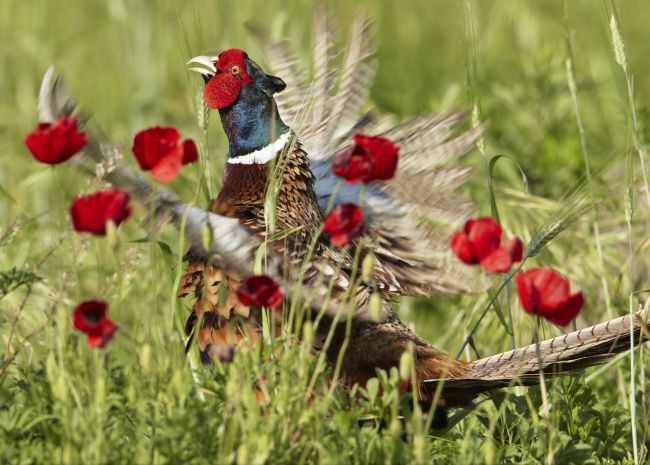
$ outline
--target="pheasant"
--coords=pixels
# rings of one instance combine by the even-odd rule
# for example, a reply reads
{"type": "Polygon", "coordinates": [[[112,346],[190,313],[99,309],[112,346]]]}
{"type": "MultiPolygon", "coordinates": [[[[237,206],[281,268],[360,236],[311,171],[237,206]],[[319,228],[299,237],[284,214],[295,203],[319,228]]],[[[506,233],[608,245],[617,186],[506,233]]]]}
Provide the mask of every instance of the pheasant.
{"type": "MultiPolygon", "coordinates": [[[[264,40],[274,71],[292,80],[293,90],[282,97],[286,84],[280,78],[267,74],[242,49],[229,49],[214,57],[198,56],[189,61],[205,80],[204,95],[208,107],[218,110],[230,145],[221,190],[211,208],[214,213],[228,212],[263,240],[268,240],[265,209],[274,208],[278,229],[299,231],[280,240],[270,241],[268,245],[295,267],[300,266],[312,241],[316,247],[301,284],[338,273],[333,288],[334,298],[339,298],[354,285],[351,315],[353,319],[349,341],[345,349],[340,381],[345,385],[363,384],[379,370],[396,367],[408,346],[414,349],[418,399],[425,404],[431,401],[436,381],[445,377],[452,388],[443,390],[442,403],[448,405],[466,404],[480,392],[508,384],[516,372],[523,383],[537,382],[539,365],[535,346],[467,364],[449,357],[409,330],[391,309],[391,297],[398,295],[412,296],[469,291],[480,283],[446,255],[447,241],[444,225],[460,221],[471,207],[453,191],[468,176],[468,169],[440,167],[470,150],[482,132],[481,125],[454,136],[454,130],[465,119],[463,114],[423,116],[392,127],[368,114],[356,120],[373,75],[373,63],[366,61],[372,54],[367,23],[359,18],[354,25],[342,70],[337,76],[328,56],[330,37],[325,15],[317,15],[314,83],[298,82],[302,75],[284,45],[264,40]],[[358,185],[337,185],[330,166],[335,156],[348,148],[353,132],[378,133],[401,145],[400,173],[393,182],[371,184],[365,195],[367,241],[358,241],[350,252],[335,250],[318,234],[324,211],[329,207],[360,199],[358,185]],[[373,256],[373,284],[353,282],[353,257],[357,251],[360,257],[373,256]],[[373,292],[381,296],[381,311],[379,319],[370,317],[370,300],[373,292]],[[264,202],[274,173],[277,192],[274,206],[264,202]],[[437,220],[437,225],[421,220],[422,215],[437,220]],[[315,100],[311,109],[304,103],[315,100]]],[[[179,294],[195,293],[197,299],[190,322],[194,323],[202,314],[204,322],[197,331],[199,348],[204,355],[214,345],[237,344],[246,335],[261,332],[259,313],[255,317],[255,328],[246,332],[237,317],[249,318],[257,310],[243,307],[234,296],[241,277],[199,262],[192,263],[179,294]],[[224,305],[216,297],[216,284],[225,283],[229,296],[224,305]]],[[[631,328],[626,318],[542,344],[542,366],[549,374],[561,366],[575,368],[600,361],[610,351],[623,350],[629,342],[620,338],[631,328]]],[[[332,323],[335,336],[326,353],[333,365],[343,345],[345,324],[334,321],[331,313],[326,323],[319,326],[319,341],[324,340],[332,323]]]]}
{"type": "MultiPolygon", "coordinates": [[[[276,229],[297,231],[279,240],[269,240],[269,245],[277,254],[286,256],[291,269],[299,269],[313,241],[315,248],[301,284],[335,276],[332,292],[334,300],[342,298],[353,284],[353,253],[332,249],[318,232],[334,184],[327,157],[312,166],[306,152],[307,145],[284,123],[273,95],[286,89],[284,81],[266,73],[241,49],[229,49],[215,58],[197,57],[190,61],[203,66],[194,69],[203,74],[205,82],[204,95],[208,106],[218,110],[229,142],[229,151],[220,192],[211,206],[211,212],[235,216],[245,228],[267,241],[267,208],[275,208],[276,229]],[[266,201],[269,182],[273,175],[272,163],[277,166],[277,191],[274,205],[270,207],[266,201]]],[[[376,375],[376,369],[396,366],[408,345],[413,344],[416,350],[418,379],[440,378],[444,370],[460,377],[464,366],[440,352],[407,328],[391,309],[390,299],[393,294],[421,295],[434,291],[457,291],[470,288],[468,273],[443,255],[437,260],[423,254],[422,245],[431,245],[426,251],[437,248],[425,236],[436,232],[426,228],[419,229],[415,213],[403,203],[392,212],[385,212],[390,195],[374,185],[368,193],[368,204],[379,203],[371,213],[388,221],[379,221],[369,218],[371,243],[365,245],[359,244],[361,259],[370,253],[375,258],[374,277],[377,285],[357,284],[351,304],[355,318],[342,366],[341,382],[345,385],[362,384],[376,375]],[[377,321],[362,316],[369,313],[369,301],[374,291],[381,295],[381,318],[377,321]]],[[[191,263],[179,290],[179,295],[195,294],[196,301],[186,329],[191,332],[198,321],[203,320],[195,331],[202,358],[207,361],[211,351],[221,352],[224,345],[235,345],[245,338],[254,341],[262,331],[260,310],[246,307],[239,303],[236,294],[242,277],[199,260],[191,263]],[[218,297],[221,284],[228,290],[225,302],[218,297]]],[[[345,324],[332,322],[335,316],[329,315],[318,327],[317,346],[321,345],[334,323],[334,339],[327,349],[328,360],[335,362],[345,338],[345,324]]],[[[481,130],[475,129],[448,142],[447,147],[437,148],[451,158],[461,154],[472,146],[481,130]]],[[[458,115],[423,120],[421,124],[437,137],[463,118],[458,115]]],[[[402,193],[411,190],[411,180],[403,177],[390,187],[402,193]]],[[[335,205],[356,194],[354,189],[344,187],[333,201],[335,205]]],[[[408,135],[417,144],[421,135],[414,134],[412,124],[393,131],[408,135]]],[[[309,141],[310,153],[318,150],[312,137],[309,141]]],[[[335,133],[337,128],[320,127],[319,131],[335,133]]],[[[281,309],[274,320],[282,323],[281,309]]],[[[344,149],[345,134],[338,143],[344,149]]],[[[407,146],[405,135],[397,138],[407,146]]],[[[445,192],[439,186],[436,192],[445,192]]]]}
{"type": "MultiPolygon", "coordinates": [[[[288,290],[298,287],[302,292],[291,292],[319,323],[313,349],[324,350],[332,365],[343,352],[339,382],[346,388],[374,377],[377,370],[398,366],[404,350],[413,349],[417,385],[404,384],[425,405],[432,403],[437,386],[443,382],[439,403],[443,417],[446,408],[470,403],[478,394],[519,381],[523,384],[537,383],[540,369],[552,375],[592,365],[628,348],[630,337],[638,343],[642,321],[626,316],[544,342],[472,362],[459,361],[432,346],[404,325],[390,307],[394,295],[412,296],[471,291],[483,285],[470,270],[448,257],[447,242],[449,226],[465,218],[472,206],[454,191],[470,173],[467,168],[448,168],[443,165],[470,150],[483,130],[480,125],[458,135],[457,128],[465,119],[464,114],[426,115],[395,125],[369,114],[357,119],[373,74],[367,22],[359,18],[354,25],[341,73],[333,73],[329,53],[332,37],[323,15],[317,15],[313,84],[305,85],[285,45],[266,41],[270,60],[290,84],[286,92],[284,79],[267,74],[241,49],[231,49],[213,57],[197,57],[191,60],[205,79],[204,96],[209,107],[218,110],[230,146],[220,193],[207,210],[186,205],[172,193],[156,188],[119,161],[112,160],[104,178],[142,201],[157,221],[170,221],[182,231],[190,247],[187,272],[179,287],[179,295],[191,295],[196,299],[185,329],[196,337],[202,360],[206,363],[232,345],[243,348],[258,338],[262,330],[262,310],[242,305],[235,294],[243,279],[251,275],[259,247],[266,243],[266,269],[288,290]],[[354,132],[380,134],[401,145],[399,173],[391,182],[368,185],[363,199],[367,232],[349,251],[332,247],[319,231],[326,208],[360,198],[358,185],[338,185],[330,170],[333,157],[347,148],[354,132]],[[355,257],[373,257],[370,283],[355,276],[355,257]],[[329,345],[323,345],[330,328],[334,333],[329,345]],[[372,309],[378,295],[379,313],[372,309]]],[[[43,123],[71,114],[76,107],[62,82],[49,69],[40,88],[39,113],[43,123]]],[[[80,169],[94,175],[96,163],[105,164],[112,149],[92,136],[81,154],[73,159],[80,169]]],[[[278,309],[272,319],[279,334],[283,314],[278,309]]]]}

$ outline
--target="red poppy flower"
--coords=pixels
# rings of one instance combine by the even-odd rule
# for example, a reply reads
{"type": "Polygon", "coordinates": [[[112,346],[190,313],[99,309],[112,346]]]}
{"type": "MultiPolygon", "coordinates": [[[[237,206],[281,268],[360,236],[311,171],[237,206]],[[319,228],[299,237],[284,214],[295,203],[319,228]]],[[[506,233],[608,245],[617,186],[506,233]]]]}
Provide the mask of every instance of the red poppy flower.
{"type": "Polygon", "coordinates": [[[345,178],[349,184],[354,184],[359,181],[366,181],[369,177],[372,171],[372,159],[369,152],[356,145],[337,156],[333,165],[332,170],[335,175],[345,178]]]}
{"type": "Polygon", "coordinates": [[[88,346],[98,348],[102,348],[111,341],[118,328],[107,316],[108,305],[102,301],[89,300],[81,303],[73,310],[73,323],[74,327],[86,334],[88,346]]]}
{"type": "Polygon", "coordinates": [[[198,159],[198,153],[194,141],[188,139],[179,144],[180,132],[174,127],[160,127],[156,126],[139,132],[134,138],[132,150],[141,169],[145,171],[150,171],[153,178],[163,183],[169,183],[175,179],[183,165],[194,162],[198,159]]]}
{"type": "Polygon", "coordinates": [[[69,117],[60,119],[53,123],[40,123],[34,131],[27,135],[24,141],[26,145],[36,160],[43,163],[52,164],[58,164],[66,161],[74,155],[84,147],[88,139],[86,134],[77,131],[77,120],[73,117],[69,117]]]}
{"type": "Polygon", "coordinates": [[[490,273],[505,273],[509,271],[513,263],[521,261],[523,256],[523,245],[520,239],[516,237],[500,246],[503,231],[493,218],[487,218],[471,219],[466,222],[463,231],[453,235],[450,243],[452,250],[461,261],[468,264],[477,264],[490,273]]]}
{"type": "Polygon", "coordinates": [[[560,274],[549,268],[535,268],[524,272],[518,272],[515,278],[518,294],[522,305],[527,312],[539,315],[548,320],[560,326],[565,326],[578,315],[584,304],[583,293],[570,294],[569,281],[560,274]]]}
{"type": "Polygon", "coordinates": [[[397,167],[399,147],[395,145],[388,139],[377,136],[368,136],[357,133],[354,137],[355,145],[341,154],[335,159],[332,170],[335,175],[345,178],[349,184],[353,184],[359,181],[366,183],[377,180],[388,180],[393,178],[397,167]]]}
{"type": "Polygon", "coordinates": [[[283,296],[278,284],[270,277],[266,275],[259,275],[250,277],[242,281],[237,291],[237,295],[241,303],[248,306],[276,308],[282,303],[283,296]]]}
{"type": "Polygon", "coordinates": [[[365,223],[362,219],[363,209],[354,204],[349,203],[347,204],[342,204],[333,209],[324,221],[323,228],[323,232],[330,234],[330,242],[337,246],[344,246],[349,244],[361,235],[365,227],[365,223]]]}
{"type": "Polygon", "coordinates": [[[106,225],[109,220],[118,225],[125,221],[134,212],[134,206],[127,206],[130,199],[129,194],[123,190],[115,188],[110,188],[85,196],[80,196],[74,199],[70,212],[73,224],[75,230],[81,232],[89,232],[96,235],[106,235],[106,225]]]}

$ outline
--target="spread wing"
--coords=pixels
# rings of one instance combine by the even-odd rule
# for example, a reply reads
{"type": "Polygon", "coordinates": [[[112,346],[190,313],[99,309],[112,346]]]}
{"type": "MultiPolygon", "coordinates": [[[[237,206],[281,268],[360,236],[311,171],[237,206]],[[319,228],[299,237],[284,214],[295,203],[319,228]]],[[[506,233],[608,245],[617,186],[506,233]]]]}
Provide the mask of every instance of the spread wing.
{"type": "MultiPolygon", "coordinates": [[[[153,189],[150,182],[122,162],[111,157],[116,149],[105,141],[98,139],[90,127],[85,127],[89,140],[82,152],[70,159],[82,173],[94,177],[101,165],[104,180],[127,191],[145,206],[144,210],[153,212],[153,219],[161,228],[164,223],[170,222],[180,230],[192,251],[193,257],[199,261],[209,262],[219,268],[235,273],[244,278],[253,274],[256,256],[263,241],[255,225],[243,225],[238,219],[185,204],[174,194],[161,188],[153,189]]],[[[349,316],[360,319],[368,319],[372,317],[364,304],[369,298],[368,290],[362,287],[352,296],[345,295],[350,282],[329,263],[330,257],[335,264],[341,262],[340,257],[325,256],[322,260],[313,260],[297,287],[292,278],[301,277],[300,269],[287,270],[286,267],[299,266],[286,263],[282,256],[271,248],[266,248],[265,265],[266,271],[282,284],[285,295],[298,296],[292,290],[302,291],[306,304],[318,311],[324,309],[327,315],[345,320],[349,316]],[[338,290],[332,295],[327,285],[331,280],[338,290]],[[350,306],[353,312],[344,311],[349,300],[356,303],[350,306]]],[[[39,94],[39,121],[52,122],[60,118],[72,115],[76,110],[76,105],[61,78],[56,78],[51,67],[44,75],[39,94]]],[[[389,311],[385,305],[382,311],[389,311]]]]}
{"type": "MultiPolygon", "coordinates": [[[[147,211],[153,211],[153,220],[162,223],[171,222],[184,232],[186,238],[191,247],[204,257],[215,261],[225,267],[239,272],[244,276],[250,275],[253,269],[255,252],[261,243],[255,234],[239,224],[236,219],[216,214],[182,203],[175,194],[161,189],[154,190],[149,182],[121,161],[109,159],[114,149],[104,141],[98,140],[89,128],[84,128],[89,136],[88,142],[81,153],[72,158],[72,162],[84,173],[94,177],[99,166],[103,167],[104,179],[113,185],[127,190],[133,197],[147,206],[147,211]],[[210,228],[211,233],[206,235],[205,228],[210,228]]],[[[61,78],[56,78],[51,67],[44,75],[39,94],[39,121],[44,122],[51,122],[59,118],[69,116],[76,110],[76,105],[61,78]]],[[[280,257],[270,256],[271,266],[279,270],[281,266],[280,257]]]]}
{"type": "Polygon", "coordinates": [[[380,281],[395,293],[406,295],[425,295],[475,290],[482,285],[476,274],[450,256],[448,244],[450,232],[466,219],[473,209],[473,205],[459,194],[458,189],[470,174],[470,168],[448,166],[456,159],[470,150],[482,134],[482,126],[462,130],[466,117],[464,113],[423,115],[397,124],[389,117],[361,112],[374,79],[375,66],[369,23],[363,15],[353,21],[342,64],[337,66],[337,57],[330,52],[335,36],[325,11],[321,9],[316,12],[315,21],[313,69],[308,72],[300,67],[287,42],[274,42],[266,38],[261,41],[266,51],[272,71],[287,82],[287,90],[277,96],[279,110],[282,116],[296,131],[309,154],[316,179],[315,186],[321,208],[325,209],[335,192],[334,205],[347,202],[359,202],[359,186],[343,183],[335,190],[338,179],[330,172],[334,157],[350,145],[352,135],[357,132],[386,137],[400,146],[400,160],[396,177],[389,182],[371,183],[366,190],[364,210],[371,243],[369,247],[376,257],[376,274],[380,281]]]}

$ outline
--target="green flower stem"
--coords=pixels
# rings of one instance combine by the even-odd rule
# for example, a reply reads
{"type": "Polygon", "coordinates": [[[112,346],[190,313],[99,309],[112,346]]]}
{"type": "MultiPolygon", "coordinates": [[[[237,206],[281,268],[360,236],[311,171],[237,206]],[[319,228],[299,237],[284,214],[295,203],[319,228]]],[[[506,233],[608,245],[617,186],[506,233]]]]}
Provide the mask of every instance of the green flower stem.
{"type": "Polygon", "coordinates": [[[548,438],[548,442],[546,450],[548,454],[544,463],[553,463],[552,428],[550,416],[550,410],[547,391],[545,381],[544,371],[542,365],[542,361],[539,343],[539,316],[534,316],[534,338],[539,374],[539,382],[543,408],[544,414],[544,421],[546,422],[548,438]]]}
{"type": "MultiPolygon", "coordinates": [[[[505,303],[507,311],[510,337],[511,346],[511,350],[514,350],[516,348],[516,344],[514,331],[514,327],[512,313],[509,286],[506,285],[504,288],[505,297],[505,303]]],[[[504,275],[504,281],[506,278],[504,275]]]]}
{"type": "Polygon", "coordinates": [[[470,332],[464,341],[461,347],[456,355],[456,359],[459,359],[467,345],[469,344],[473,337],[473,336],[480,326],[481,322],[487,314],[489,310],[498,297],[502,291],[512,279],[516,273],[520,270],[525,262],[524,259],[517,267],[517,268],[505,277],[502,283],[491,298],[486,306],[482,312],[479,318],[473,326],[470,332]]]}
{"type": "MultiPolygon", "coordinates": [[[[333,376],[333,380],[338,380],[344,356],[350,341],[352,321],[352,315],[354,310],[353,305],[354,305],[353,298],[356,291],[357,281],[359,270],[360,257],[362,248],[360,244],[357,244],[353,262],[353,267],[350,279],[350,285],[346,297],[346,301],[349,297],[348,311],[345,336],[339,352],[333,376]]],[[[365,200],[366,185],[361,183],[359,195],[359,205],[363,205],[365,200]]],[[[330,389],[330,393],[333,393],[336,383],[332,383],[330,389]]]]}

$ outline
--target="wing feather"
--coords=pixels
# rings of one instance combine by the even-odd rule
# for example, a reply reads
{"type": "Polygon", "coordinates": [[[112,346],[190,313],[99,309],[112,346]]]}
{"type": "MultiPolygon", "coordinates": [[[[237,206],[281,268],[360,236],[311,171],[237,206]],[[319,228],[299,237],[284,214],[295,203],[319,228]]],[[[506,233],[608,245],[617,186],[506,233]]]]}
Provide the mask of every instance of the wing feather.
{"type": "Polygon", "coordinates": [[[375,74],[375,62],[366,60],[376,52],[371,41],[370,23],[364,15],[358,15],[354,20],[351,28],[350,37],[347,44],[345,60],[341,70],[338,91],[332,99],[329,121],[329,127],[327,136],[328,140],[333,140],[341,132],[346,133],[359,117],[360,110],[370,90],[375,74]]]}
{"type": "MultiPolygon", "coordinates": [[[[462,129],[467,119],[467,113],[437,113],[421,115],[396,124],[393,118],[375,113],[360,115],[375,76],[376,63],[372,59],[375,50],[372,44],[370,23],[365,16],[359,15],[353,20],[342,64],[338,69],[333,66],[336,57],[331,53],[334,36],[327,12],[321,8],[316,13],[312,71],[291,71],[278,56],[271,43],[261,44],[273,58],[274,72],[285,78],[280,72],[295,72],[295,77],[313,76],[313,82],[302,82],[301,88],[312,88],[312,95],[300,94],[306,99],[293,108],[283,108],[285,112],[309,114],[302,117],[303,125],[293,126],[309,154],[316,181],[315,187],[321,208],[359,200],[360,186],[342,182],[331,173],[331,165],[336,155],[351,147],[353,134],[357,132],[386,137],[400,146],[400,160],[396,179],[383,183],[372,183],[365,189],[364,210],[370,244],[365,247],[375,255],[375,273],[381,285],[395,293],[407,295],[423,295],[475,290],[484,285],[473,272],[450,256],[448,244],[451,229],[459,226],[473,210],[473,205],[456,191],[471,173],[468,168],[448,165],[473,148],[483,132],[483,126],[462,129]]],[[[288,52],[282,52],[285,57],[293,56],[288,52]]]]}
{"type": "MultiPolygon", "coordinates": [[[[221,268],[233,271],[245,278],[253,273],[255,259],[262,242],[259,234],[241,224],[239,220],[185,204],[174,194],[159,188],[155,190],[148,181],[119,160],[111,160],[111,168],[104,170],[104,179],[113,185],[124,189],[145,205],[147,211],[153,211],[153,218],[159,225],[170,222],[183,232],[195,258],[211,262],[221,268]]],[[[297,283],[291,280],[302,275],[296,268],[285,274],[285,267],[294,265],[288,264],[272,250],[266,249],[265,265],[269,273],[279,280],[288,296],[296,284],[308,300],[307,304],[317,311],[324,309],[327,315],[345,320],[350,314],[345,307],[346,298],[332,299],[328,288],[318,276],[324,268],[324,278],[331,277],[340,294],[345,295],[349,282],[330,265],[327,256],[310,264],[310,268],[304,274],[310,277],[297,283]]],[[[43,122],[51,122],[74,113],[77,109],[72,98],[61,78],[56,78],[51,67],[43,78],[39,95],[39,119],[43,122]]],[[[97,163],[106,164],[110,155],[115,149],[108,144],[98,140],[89,128],[85,129],[90,138],[83,150],[72,159],[78,168],[85,174],[95,176],[97,163]]],[[[351,306],[356,310],[350,316],[360,319],[372,319],[367,305],[360,304],[351,306]]],[[[369,290],[362,286],[352,298],[358,302],[365,301],[369,298],[369,290]]],[[[334,263],[341,263],[341,257],[334,257],[334,263]]],[[[387,303],[381,310],[386,313],[389,309],[387,303]]]]}

